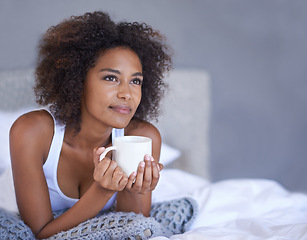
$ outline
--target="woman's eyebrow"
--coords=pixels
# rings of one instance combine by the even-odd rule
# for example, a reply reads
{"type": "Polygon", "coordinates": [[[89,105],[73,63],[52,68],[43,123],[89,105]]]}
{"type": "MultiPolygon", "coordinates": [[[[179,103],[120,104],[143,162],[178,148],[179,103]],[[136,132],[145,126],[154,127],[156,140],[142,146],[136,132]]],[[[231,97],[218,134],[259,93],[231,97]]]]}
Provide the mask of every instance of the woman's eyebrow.
{"type": "Polygon", "coordinates": [[[120,74],[120,71],[118,70],[113,69],[109,68],[103,68],[105,69],[101,69],[100,72],[105,71],[111,72],[115,73],[120,74]]]}
{"type": "Polygon", "coordinates": [[[133,76],[139,76],[143,77],[143,73],[141,72],[137,72],[132,75],[133,76]]]}
{"type": "MultiPolygon", "coordinates": [[[[122,73],[118,70],[109,68],[103,68],[105,69],[101,69],[100,72],[104,71],[111,72],[119,74],[120,74],[122,73]]],[[[141,76],[142,78],[143,74],[142,72],[137,72],[131,75],[134,76],[141,76]]]]}

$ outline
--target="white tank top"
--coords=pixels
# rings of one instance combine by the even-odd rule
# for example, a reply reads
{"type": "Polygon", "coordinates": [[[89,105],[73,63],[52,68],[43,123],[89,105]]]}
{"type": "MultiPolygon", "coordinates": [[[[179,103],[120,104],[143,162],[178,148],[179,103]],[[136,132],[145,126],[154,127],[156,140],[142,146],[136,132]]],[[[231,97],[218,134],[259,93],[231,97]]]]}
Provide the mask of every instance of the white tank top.
{"type": "MultiPolygon", "coordinates": [[[[65,126],[57,124],[55,119],[53,117],[54,121],[54,135],[52,141],[47,159],[43,165],[43,169],[47,183],[49,191],[51,206],[53,211],[60,210],[72,207],[79,199],[71,198],[67,196],[63,193],[59,187],[57,179],[57,172],[58,164],[63,142],[65,130],[65,126]]],[[[124,135],[124,129],[112,129],[112,143],[115,138],[124,135]]],[[[113,205],[117,195],[116,192],[109,200],[102,210],[103,211],[107,210],[113,205]]]]}

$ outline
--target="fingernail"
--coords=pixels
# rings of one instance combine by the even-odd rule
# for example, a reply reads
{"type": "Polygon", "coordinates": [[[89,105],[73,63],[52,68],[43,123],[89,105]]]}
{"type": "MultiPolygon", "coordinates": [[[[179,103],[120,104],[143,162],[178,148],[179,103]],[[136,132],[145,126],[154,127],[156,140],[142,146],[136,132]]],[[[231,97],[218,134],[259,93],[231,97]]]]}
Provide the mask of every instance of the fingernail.
{"type": "Polygon", "coordinates": [[[160,170],[159,163],[158,165],[157,163],[157,167],[160,172],[160,170]]]}
{"type": "Polygon", "coordinates": [[[149,160],[147,161],[151,160],[151,156],[147,154],[145,156],[145,160],[149,160]]]}
{"type": "Polygon", "coordinates": [[[140,167],[143,167],[141,168],[145,167],[145,162],[143,161],[141,162],[140,163],[140,167]]]}
{"type": "Polygon", "coordinates": [[[152,156],[150,157],[152,162],[154,161],[154,158],[152,156]]]}

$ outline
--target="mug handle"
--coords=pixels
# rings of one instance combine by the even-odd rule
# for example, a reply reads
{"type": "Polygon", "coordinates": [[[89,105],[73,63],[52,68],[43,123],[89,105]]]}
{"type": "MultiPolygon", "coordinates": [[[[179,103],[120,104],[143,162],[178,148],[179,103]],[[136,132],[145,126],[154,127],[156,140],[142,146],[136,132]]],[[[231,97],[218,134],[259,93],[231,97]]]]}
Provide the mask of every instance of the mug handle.
{"type": "Polygon", "coordinates": [[[101,161],[104,157],[105,159],[106,154],[111,151],[114,150],[118,149],[115,147],[117,146],[111,146],[107,148],[106,148],[104,152],[100,155],[100,160],[98,161],[101,161]]]}

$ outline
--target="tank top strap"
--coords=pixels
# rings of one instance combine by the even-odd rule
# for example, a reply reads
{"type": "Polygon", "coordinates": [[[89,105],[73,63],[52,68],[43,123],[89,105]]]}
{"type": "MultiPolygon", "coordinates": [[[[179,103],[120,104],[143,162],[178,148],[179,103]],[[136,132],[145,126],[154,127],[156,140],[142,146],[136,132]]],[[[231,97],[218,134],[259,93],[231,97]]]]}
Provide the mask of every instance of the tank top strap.
{"type": "Polygon", "coordinates": [[[52,166],[51,170],[50,168],[49,170],[53,172],[51,173],[56,176],[56,173],[57,165],[62,147],[64,136],[65,130],[65,126],[63,125],[58,124],[52,113],[47,109],[43,109],[45,110],[52,116],[54,124],[54,133],[53,137],[49,151],[44,167],[46,168],[50,167],[48,165],[52,166]],[[47,161],[51,159],[56,162],[47,161]]]}

